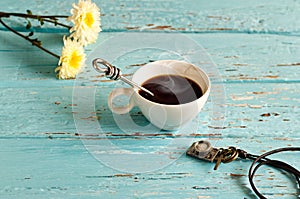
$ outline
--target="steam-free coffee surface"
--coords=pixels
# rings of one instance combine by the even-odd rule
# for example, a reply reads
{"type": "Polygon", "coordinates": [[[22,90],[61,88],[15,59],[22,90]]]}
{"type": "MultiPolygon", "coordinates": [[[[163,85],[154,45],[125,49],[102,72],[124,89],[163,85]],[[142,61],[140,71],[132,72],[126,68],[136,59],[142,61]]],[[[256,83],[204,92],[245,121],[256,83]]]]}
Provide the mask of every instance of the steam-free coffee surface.
{"type": "Polygon", "coordinates": [[[153,96],[141,90],[140,89],[139,94],[145,98],[151,101],[162,104],[175,105],[187,103],[191,102],[201,97],[203,94],[201,87],[197,83],[190,79],[179,75],[163,75],[159,76],[156,76],[144,82],[142,86],[152,92],[155,95],[153,96]]]}

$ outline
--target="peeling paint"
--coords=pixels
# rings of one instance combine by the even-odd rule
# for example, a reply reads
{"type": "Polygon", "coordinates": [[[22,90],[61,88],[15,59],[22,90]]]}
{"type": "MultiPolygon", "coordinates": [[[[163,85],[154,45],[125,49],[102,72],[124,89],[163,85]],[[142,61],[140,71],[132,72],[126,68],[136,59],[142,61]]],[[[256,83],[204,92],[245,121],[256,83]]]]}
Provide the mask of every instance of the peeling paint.
{"type": "Polygon", "coordinates": [[[296,63],[289,63],[283,64],[285,63],[275,65],[278,66],[300,66],[300,62],[296,63]]]}

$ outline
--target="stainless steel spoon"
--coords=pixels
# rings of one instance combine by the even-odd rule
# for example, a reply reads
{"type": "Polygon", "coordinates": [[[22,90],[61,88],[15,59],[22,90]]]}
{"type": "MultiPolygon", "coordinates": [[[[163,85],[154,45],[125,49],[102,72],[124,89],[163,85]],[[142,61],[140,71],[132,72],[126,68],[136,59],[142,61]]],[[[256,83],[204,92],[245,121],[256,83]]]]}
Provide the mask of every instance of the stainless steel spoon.
{"type": "Polygon", "coordinates": [[[97,58],[93,60],[93,66],[96,71],[100,73],[104,73],[106,77],[112,80],[120,80],[128,84],[133,87],[136,87],[148,93],[153,96],[155,95],[152,92],[136,83],[130,80],[123,76],[122,77],[122,73],[120,69],[114,66],[108,62],[100,58],[97,58]],[[99,64],[106,66],[104,68],[99,66],[99,64]]]}

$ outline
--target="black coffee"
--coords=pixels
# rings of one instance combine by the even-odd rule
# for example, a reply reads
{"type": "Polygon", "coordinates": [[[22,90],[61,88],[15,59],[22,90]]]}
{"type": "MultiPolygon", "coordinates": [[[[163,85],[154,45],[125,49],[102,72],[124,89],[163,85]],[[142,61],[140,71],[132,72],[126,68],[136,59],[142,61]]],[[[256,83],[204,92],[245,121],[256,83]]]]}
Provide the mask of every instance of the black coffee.
{"type": "Polygon", "coordinates": [[[139,94],[145,98],[151,101],[162,104],[175,105],[191,102],[201,97],[203,94],[201,87],[197,83],[190,79],[182,76],[176,75],[160,75],[162,76],[157,76],[150,79],[144,82],[142,86],[152,92],[155,95],[153,96],[141,90],[140,89],[139,94]]]}

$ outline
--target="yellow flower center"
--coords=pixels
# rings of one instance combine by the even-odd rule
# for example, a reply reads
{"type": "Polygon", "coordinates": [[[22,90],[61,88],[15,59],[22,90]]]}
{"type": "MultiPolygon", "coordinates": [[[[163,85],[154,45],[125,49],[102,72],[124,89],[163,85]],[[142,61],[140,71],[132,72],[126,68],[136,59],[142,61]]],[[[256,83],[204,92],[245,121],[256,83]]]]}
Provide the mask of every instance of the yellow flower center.
{"type": "Polygon", "coordinates": [[[81,62],[82,60],[82,56],[80,56],[75,50],[72,54],[70,59],[69,62],[70,67],[72,67],[74,69],[79,69],[80,67],[81,62]]]}
{"type": "Polygon", "coordinates": [[[89,12],[85,14],[84,22],[90,29],[94,23],[94,21],[95,21],[93,16],[91,12],[89,12]]]}

